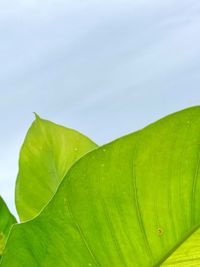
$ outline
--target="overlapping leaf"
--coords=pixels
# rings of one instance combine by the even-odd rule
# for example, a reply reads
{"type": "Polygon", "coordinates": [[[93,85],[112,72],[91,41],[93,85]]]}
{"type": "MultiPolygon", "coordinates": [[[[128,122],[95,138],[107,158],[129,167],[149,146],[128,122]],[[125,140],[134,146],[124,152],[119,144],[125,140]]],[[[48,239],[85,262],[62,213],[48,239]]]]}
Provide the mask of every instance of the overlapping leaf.
{"type": "Polygon", "coordinates": [[[0,257],[1,257],[5,245],[12,225],[16,223],[16,219],[15,218],[10,212],[7,206],[1,196],[0,198],[0,257]]]}
{"type": "Polygon", "coordinates": [[[73,163],[87,152],[97,147],[97,145],[88,138],[76,131],[71,129],[65,128],[61,126],[40,118],[36,114],[36,119],[33,123],[28,132],[21,150],[19,162],[19,172],[16,184],[16,190],[15,194],[16,198],[16,207],[21,221],[25,221],[31,219],[36,216],[52,197],[61,181],[73,163]]]}
{"type": "MultiPolygon", "coordinates": [[[[157,266],[161,264],[184,242],[188,242],[187,248],[195,254],[196,266],[200,265],[200,253],[197,246],[186,237],[194,236],[199,245],[198,228],[200,221],[200,176],[199,169],[200,155],[199,151],[200,137],[200,107],[194,107],[169,116],[135,133],[119,139],[88,154],[75,163],[63,180],[57,192],[49,203],[37,218],[24,224],[14,226],[8,240],[1,263],[1,267],[33,267],[37,266],[46,267],[67,267],[98,266],[105,267],[116,266],[135,267],[157,266]]],[[[194,262],[191,255],[182,257],[177,249],[179,260],[191,266],[194,262]]],[[[178,262],[172,257],[167,264],[178,262]]]]}
{"type": "Polygon", "coordinates": [[[196,266],[196,267],[200,266],[200,227],[198,226],[197,225],[197,229],[192,229],[190,234],[189,232],[189,237],[187,236],[184,241],[182,240],[181,244],[178,244],[177,248],[174,249],[174,251],[169,257],[162,265],[164,267],[192,267],[196,266]]]}

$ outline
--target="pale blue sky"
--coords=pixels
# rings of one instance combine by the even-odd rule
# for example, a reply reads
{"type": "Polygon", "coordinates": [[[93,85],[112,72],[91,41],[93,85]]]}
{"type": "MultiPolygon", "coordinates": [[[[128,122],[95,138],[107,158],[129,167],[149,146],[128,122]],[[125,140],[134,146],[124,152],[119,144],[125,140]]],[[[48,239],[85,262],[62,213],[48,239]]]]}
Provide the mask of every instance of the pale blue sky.
{"type": "Polygon", "coordinates": [[[14,189],[17,170],[18,154],[25,135],[28,128],[34,118],[32,112],[35,111],[41,116],[69,127],[77,129],[87,135],[99,144],[103,144],[123,135],[134,131],[167,114],[192,105],[199,105],[200,99],[200,1],[170,0],[166,1],[146,0],[97,1],[25,0],[2,0],[0,4],[0,117],[1,121],[0,144],[1,157],[0,164],[0,193],[5,199],[12,211],[16,214],[14,206],[14,189]]]}

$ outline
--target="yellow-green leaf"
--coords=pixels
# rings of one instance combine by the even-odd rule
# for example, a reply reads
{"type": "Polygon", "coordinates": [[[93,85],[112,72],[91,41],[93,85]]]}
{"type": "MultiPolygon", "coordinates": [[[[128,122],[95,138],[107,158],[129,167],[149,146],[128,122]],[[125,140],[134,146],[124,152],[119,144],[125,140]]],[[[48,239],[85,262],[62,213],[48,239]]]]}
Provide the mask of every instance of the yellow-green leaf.
{"type": "Polygon", "coordinates": [[[9,233],[12,226],[16,221],[15,217],[11,214],[7,206],[1,196],[0,197],[0,256],[2,255],[9,233]]]}
{"type": "MultiPolygon", "coordinates": [[[[37,266],[44,267],[84,267],[88,266],[109,267],[151,267],[160,265],[191,235],[199,229],[200,219],[200,175],[199,171],[200,153],[200,107],[195,107],[171,115],[137,132],[119,139],[95,150],[83,157],[73,165],[66,175],[53,198],[43,210],[40,215],[33,220],[23,224],[14,226],[9,237],[1,262],[1,267],[33,267],[37,266]]],[[[196,266],[200,266],[200,252],[198,248],[195,253],[196,266]]],[[[188,266],[192,266],[190,261],[188,266]]]]}
{"type": "Polygon", "coordinates": [[[76,131],[53,123],[47,120],[42,119],[36,114],[36,119],[31,126],[27,134],[20,153],[19,166],[19,171],[16,184],[15,198],[17,210],[21,221],[29,220],[36,216],[48,202],[52,197],[61,181],[73,163],[87,152],[97,147],[97,145],[88,138],[76,131]]]}
{"type": "Polygon", "coordinates": [[[161,266],[166,267],[189,267],[200,266],[200,228],[198,225],[197,229],[193,229],[191,234],[190,232],[189,234],[189,238],[188,236],[184,239],[186,240],[181,240],[180,244],[175,248],[171,251],[174,251],[161,266]]]}

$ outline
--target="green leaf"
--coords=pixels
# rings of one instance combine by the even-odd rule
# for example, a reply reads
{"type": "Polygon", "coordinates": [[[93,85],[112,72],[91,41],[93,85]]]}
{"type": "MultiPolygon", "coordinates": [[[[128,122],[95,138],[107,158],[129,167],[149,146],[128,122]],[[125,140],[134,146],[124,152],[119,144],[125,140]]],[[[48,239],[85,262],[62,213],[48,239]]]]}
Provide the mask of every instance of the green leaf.
{"type": "MultiPolygon", "coordinates": [[[[80,267],[89,266],[108,267],[112,266],[139,267],[159,266],[192,234],[199,230],[200,220],[200,175],[199,170],[200,154],[199,150],[200,142],[200,107],[195,107],[171,115],[133,134],[124,137],[89,153],[74,164],[65,177],[51,201],[35,219],[26,223],[14,226],[9,237],[1,262],[1,267],[22,266],[33,267],[37,266],[80,267]]],[[[197,261],[195,266],[200,266],[200,252],[198,248],[195,253],[197,261]]],[[[193,249],[193,242],[189,247],[193,249]]],[[[193,266],[190,261],[188,266],[193,266]]]]}
{"type": "Polygon", "coordinates": [[[74,130],[65,128],[46,120],[41,119],[36,113],[36,120],[34,121],[27,134],[20,153],[19,166],[19,171],[16,184],[15,199],[17,210],[21,221],[25,221],[31,219],[37,215],[48,202],[54,194],[61,181],[73,163],[87,152],[97,147],[97,145],[85,136],[74,130]]]}
{"type": "Polygon", "coordinates": [[[179,266],[184,267],[193,266],[200,266],[200,227],[198,227],[196,231],[192,234],[183,242],[180,242],[183,244],[179,244],[180,246],[175,251],[162,265],[164,267],[168,266],[169,267],[173,267],[173,266],[177,267],[179,266]]]}
{"type": "Polygon", "coordinates": [[[13,224],[14,224],[17,222],[15,218],[10,212],[7,206],[1,196],[0,197],[0,256],[2,255],[3,251],[4,248],[7,240],[8,235],[13,224]]]}

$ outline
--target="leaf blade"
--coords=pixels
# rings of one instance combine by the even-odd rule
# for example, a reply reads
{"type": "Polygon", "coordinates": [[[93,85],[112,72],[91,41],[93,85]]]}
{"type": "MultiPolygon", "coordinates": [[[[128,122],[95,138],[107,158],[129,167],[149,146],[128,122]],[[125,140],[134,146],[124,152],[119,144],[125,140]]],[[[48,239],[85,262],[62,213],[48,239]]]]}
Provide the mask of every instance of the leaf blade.
{"type": "Polygon", "coordinates": [[[0,195],[0,256],[2,255],[7,239],[11,228],[13,224],[14,224],[17,222],[15,217],[11,214],[6,204],[0,195]]]}
{"type": "Polygon", "coordinates": [[[1,266],[12,266],[14,254],[16,267],[28,264],[33,267],[36,259],[41,266],[84,266],[155,266],[179,244],[182,239],[200,222],[199,204],[200,176],[195,176],[197,168],[199,152],[200,112],[200,107],[195,107],[171,115],[147,127],[143,130],[119,139],[88,154],[75,163],[67,174],[53,198],[37,218],[24,224],[13,227],[2,259],[1,266]],[[191,204],[188,200],[194,199],[195,203],[191,204]],[[16,247],[20,253],[15,255],[16,247]],[[194,188],[194,179],[196,184],[194,188]]]}
{"type": "Polygon", "coordinates": [[[36,119],[31,126],[27,134],[20,153],[19,166],[19,171],[16,183],[15,200],[18,213],[21,221],[29,220],[36,216],[48,202],[56,191],[59,184],[73,163],[87,152],[97,147],[97,145],[88,138],[76,131],[53,123],[47,120],[42,119],[36,114],[36,119]]]}
{"type": "Polygon", "coordinates": [[[177,248],[173,250],[173,253],[165,260],[163,260],[161,266],[170,266],[168,267],[177,266],[188,266],[186,267],[194,266],[198,266],[200,262],[199,243],[200,245],[200,228],[199,226],[188,236],[190,237],[185,238],[184,242],[181,242],[177,248]]]}

